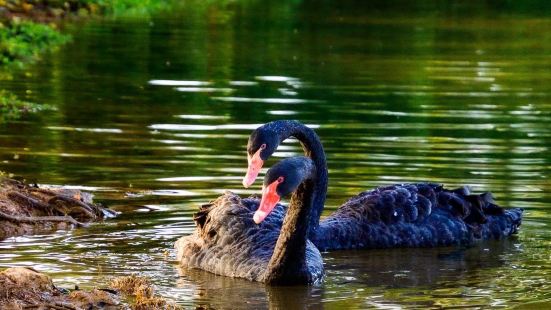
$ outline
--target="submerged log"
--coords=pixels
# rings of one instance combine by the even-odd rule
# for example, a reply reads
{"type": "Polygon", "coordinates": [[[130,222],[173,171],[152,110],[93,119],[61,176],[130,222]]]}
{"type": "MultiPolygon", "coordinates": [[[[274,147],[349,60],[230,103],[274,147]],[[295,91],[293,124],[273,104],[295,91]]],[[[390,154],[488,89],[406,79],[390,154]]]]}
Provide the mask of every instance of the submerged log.
{"type": "Polygon", "coordinates": [[[69,229],[73,227],[83,227],[92,222],[102,220],[107,217],[113,217],[117,213],[92,202],[91,195],[78,190],[59,188],[40,188],[36,185],[32,186],[16,180],[0,178],[0,240],[13,236],[36,233],[41,233],[63,229],[69,229]]]}
{"type": "Polygon", "coordinates": [[[86,226],[86,224],[78,222],[73,218],[69,216],[14,216],[4,213],[0,211],[0,219],[4,219],[12,222],[18,224],[24,223],[37,224],[45,222],[60,222],[69,223],[74,225],[78,227],[86,226]]]}

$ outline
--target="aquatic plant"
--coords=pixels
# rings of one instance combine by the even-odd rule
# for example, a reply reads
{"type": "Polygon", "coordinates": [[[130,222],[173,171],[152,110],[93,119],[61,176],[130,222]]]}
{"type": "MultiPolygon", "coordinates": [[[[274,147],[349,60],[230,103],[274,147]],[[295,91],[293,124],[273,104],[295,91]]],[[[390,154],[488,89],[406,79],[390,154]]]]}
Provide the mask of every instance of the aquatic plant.
{"type": "Polygon", "coordinates": [[[134,301],[131,305],[131,309],[136,310],[146,310],[167,309],[176,310],[181,308],[170,301],[168,301],[162,297],[155,295],[154,286],[148,278],[136,275],[117,277],[110,282],[109,286],[127,296],[133,297],[134,301]]]}
{"type": "Polygon", "coordinates": [[[42,110],[50,110],[54,107],[47,105],[42,105],[21,100],[17,98],[17,96],[10,92],[4,90],[0,90],[0,123],[10,119],[19,118],[23,113],[36,112],[42,110]]]}

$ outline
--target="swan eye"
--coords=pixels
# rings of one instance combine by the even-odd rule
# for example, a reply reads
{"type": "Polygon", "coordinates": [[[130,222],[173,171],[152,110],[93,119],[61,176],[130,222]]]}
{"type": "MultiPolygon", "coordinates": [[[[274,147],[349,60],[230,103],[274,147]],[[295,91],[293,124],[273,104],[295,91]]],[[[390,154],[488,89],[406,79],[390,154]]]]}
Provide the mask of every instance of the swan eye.
{"type": "Polygon", "coordinates": [[[284,177],[282,176],[280,176],[277,180],[278,183],[282,183],[284,181],[284,177]]]}
{"type": "Polygon", "coordinates": [[[211,240],[212,239],[216,236],[217,232],[213,229],[212,229],[208,232],[208,236],[211,240]]]}
{"type": "Polygon", "coordinates": [[[266,144],[262,144],[260,147],[260,149],[264,150],[265,148],[266,150],[267,145],[266,144]]]}

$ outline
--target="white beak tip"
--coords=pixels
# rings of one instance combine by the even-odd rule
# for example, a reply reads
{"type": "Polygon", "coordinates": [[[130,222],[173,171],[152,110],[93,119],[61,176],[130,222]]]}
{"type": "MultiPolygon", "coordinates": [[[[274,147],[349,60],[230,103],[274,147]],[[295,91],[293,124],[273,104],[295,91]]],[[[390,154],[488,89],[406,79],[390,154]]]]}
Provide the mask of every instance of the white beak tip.
{"type": "Polygon", "coordinates": [[[262,221],[262,220],[259,215],[255,213],[253,217],[253,220],[257,225],[261,223],[262,221]]]}

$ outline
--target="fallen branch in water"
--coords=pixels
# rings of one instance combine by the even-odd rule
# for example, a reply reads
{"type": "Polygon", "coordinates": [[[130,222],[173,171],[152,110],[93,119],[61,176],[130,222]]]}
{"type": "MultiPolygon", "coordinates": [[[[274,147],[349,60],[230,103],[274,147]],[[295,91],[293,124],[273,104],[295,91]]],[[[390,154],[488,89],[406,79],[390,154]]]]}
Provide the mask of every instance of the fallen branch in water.
{"type": "Polygon", "coordinates": [[[97,215],[101,215],[101,213],[99,214],[94,214],[96,210],[92,210],[92,208],[86,204],[73,198],[64,196],[62,195],[56,195],[47,202],[51,204],[55,204],[58,202],[63,202],[68,203],[73,205],[72,209],[79,209],[88,216],[92,219],[95,219],[97,215]]]}
{"type": "Polygon", "coordinates": [[[30,309],[34,308],[41,309],[45,309],[64,310],[79,310],[79,308],[77,308],[68,304],[64,303],[45,303],[47,304],[42,304],[26,305],[24,309],[30,309]]]}
{"type": "Polygon", "coordinates": [[[17,203],[23,204],[24,205],[28,205],[34,208],[38,208],[43,210],[46,212],[51,212],[55,211],[51,206],[38,200],[31,197],[18,192],[13,191],[9,191],[7,195],[9,199],[17,203]]]}
{"type": "Polygon", "coordinates": [[[93,203],[89,194],[74,189],[54,188],[40,188],[36,185],[31,186],[17,180],[0,178],[0,240],[8,237],[50,230],[63,229],[73,227],[86,227],[88,222],[97,221],[116,214],[112,211],[93,203]]]}
{"type": "Polygon", "coordinates": [[[86,227],[88,224],[78,222],[73,218],[69,216],[42,216],[32,217],[18,216],[14,216],[4,213],[0,211],[0,218],[5,219],[12,222],[19,223],[33,223],[31,224],[42,222],[66,222],[74,225],[77,227],[86,227]]]}

